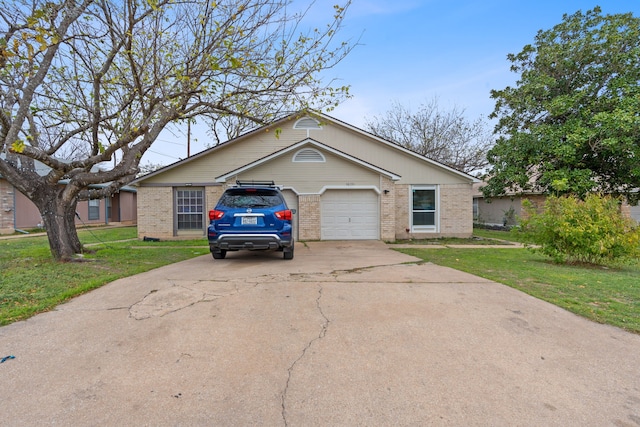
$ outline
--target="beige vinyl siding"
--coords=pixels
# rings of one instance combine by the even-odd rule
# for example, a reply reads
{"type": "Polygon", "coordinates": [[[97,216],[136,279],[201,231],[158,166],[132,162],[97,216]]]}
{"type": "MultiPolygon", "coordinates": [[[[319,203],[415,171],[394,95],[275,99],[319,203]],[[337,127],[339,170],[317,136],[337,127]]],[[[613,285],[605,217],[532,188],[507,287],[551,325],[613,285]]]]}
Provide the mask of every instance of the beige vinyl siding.
{"type": "Polygon", "coordinates": [[[261,179],[274,180],[276,184],[284,185],[288,188],[292,187],[297,193],[317,194],[326,186],[372,186],[379,187],[380,179],[379,173],[322,150],[318,150],[324,155],[326,162],[291,162],[297,150],[285,154],[264,164],[255,167],[241,173],[237,177],[233,177],[229,180],[232,184],[237,179],[249,180],[254,179],[261,179]]]}
{"type": "Polygon", "coordinates": [[[216,177],[245,165],[280,150],[306,137],[306,131],[291,131],[298,134],[302,132],[303,136],[297,141],[292,141],[288,138],[276,138],[272,132],[257,135],[251,138],[243,139],[213,148],[210,152],[203,155],[197,155],[176,167],[144,180],[144,184],[179,183],[214,183],[216,177]]]}
{"type": "MultiPolygon", "coordinates": [[[[437,167],[425,167],[425,162],[420,158],[393,148],[381,142],[369,140],[348,129],[328,124],[320,131],[310,130],[310,137],[367,162],[387,170],[398,174],[402,177],[399,183],[408,184],[422,184],[426,183],[453,184],[464,182],[464,178],[454,173],[437,167]]],[[[471,181],[470,177],[467,182],[471,181]]]]}

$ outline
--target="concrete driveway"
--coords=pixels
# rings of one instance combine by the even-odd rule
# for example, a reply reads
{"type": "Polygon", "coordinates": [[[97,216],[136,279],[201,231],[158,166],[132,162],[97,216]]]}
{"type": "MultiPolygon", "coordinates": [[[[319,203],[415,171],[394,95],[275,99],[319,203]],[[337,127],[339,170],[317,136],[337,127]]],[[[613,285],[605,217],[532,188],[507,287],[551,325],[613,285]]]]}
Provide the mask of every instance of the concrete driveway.
{"type": "Polygon", "coordinates": [[[229,253],[227,259],[214,261],[209,255],[182,262],[110,284],[27,321],[0,328],[0,356],[15,355],[0,366],[0,419],[3,425],[101,425],[366,426],[478,425],[487,426],[640,426],[640,336],[584,320],[561,309],[494,282],[435,265],[406,264],[417,260],[391,250],[381,242],[319,242],[297,245],[295,260],[285,262],[278,253],[229,253]]]}

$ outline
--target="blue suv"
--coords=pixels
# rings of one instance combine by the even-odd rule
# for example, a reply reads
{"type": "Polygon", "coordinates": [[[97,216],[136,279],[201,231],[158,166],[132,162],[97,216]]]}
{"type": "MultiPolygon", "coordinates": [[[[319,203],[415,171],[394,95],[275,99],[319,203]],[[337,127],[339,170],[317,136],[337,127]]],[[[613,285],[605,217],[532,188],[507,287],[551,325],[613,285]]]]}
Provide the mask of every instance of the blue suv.
{"type": "Polygon", "coordinates": [[[221,197],[214,209],[209,211],[210,224],[208,228],[208,239],[211,253],[214,259],[224,259],[227,251],[248,250],[282,250],[284,259],[293,259],[294,251],[294,244],[292,218],[295,211],[288,208],[281,192],[275,185],[273,181],[237,181],[237,185],[226,190],[221,197]]]}

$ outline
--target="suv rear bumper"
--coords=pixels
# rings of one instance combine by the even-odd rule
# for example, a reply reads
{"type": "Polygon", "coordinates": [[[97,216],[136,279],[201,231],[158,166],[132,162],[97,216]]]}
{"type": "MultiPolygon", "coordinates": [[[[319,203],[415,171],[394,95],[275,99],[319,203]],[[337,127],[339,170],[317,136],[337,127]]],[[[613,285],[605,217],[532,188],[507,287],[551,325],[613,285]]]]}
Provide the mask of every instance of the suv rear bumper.
{"type": "Polygon", "coordinates": [[[247,249],[260,250],[277,249],[291,246],[291,240],[282,240],[279,235],[275,234],[222,234],[217,237],[217,239],[209,241],[210,250],[218,249],[225,250],[236,250],[247,249]]]}

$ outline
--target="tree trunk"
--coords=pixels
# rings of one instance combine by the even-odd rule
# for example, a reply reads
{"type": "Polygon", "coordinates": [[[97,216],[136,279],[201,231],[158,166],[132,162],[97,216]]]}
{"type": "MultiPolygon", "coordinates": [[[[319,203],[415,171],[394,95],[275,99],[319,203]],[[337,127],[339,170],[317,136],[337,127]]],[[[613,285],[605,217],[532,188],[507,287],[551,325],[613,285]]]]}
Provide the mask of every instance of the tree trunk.
{"type": "Polygon", "coordinates": [[[47,234],[52,254],[55,259],[59,261],[67,261],[77,254],[82,253],[82,246],[78,237],[75,225],[75,219],[77,203],[77,198],[64,197],[64,192],[59,188],[53,188],[53,192],[45,191],[37,196],[33,200],[40,212],[47,234]]]}

